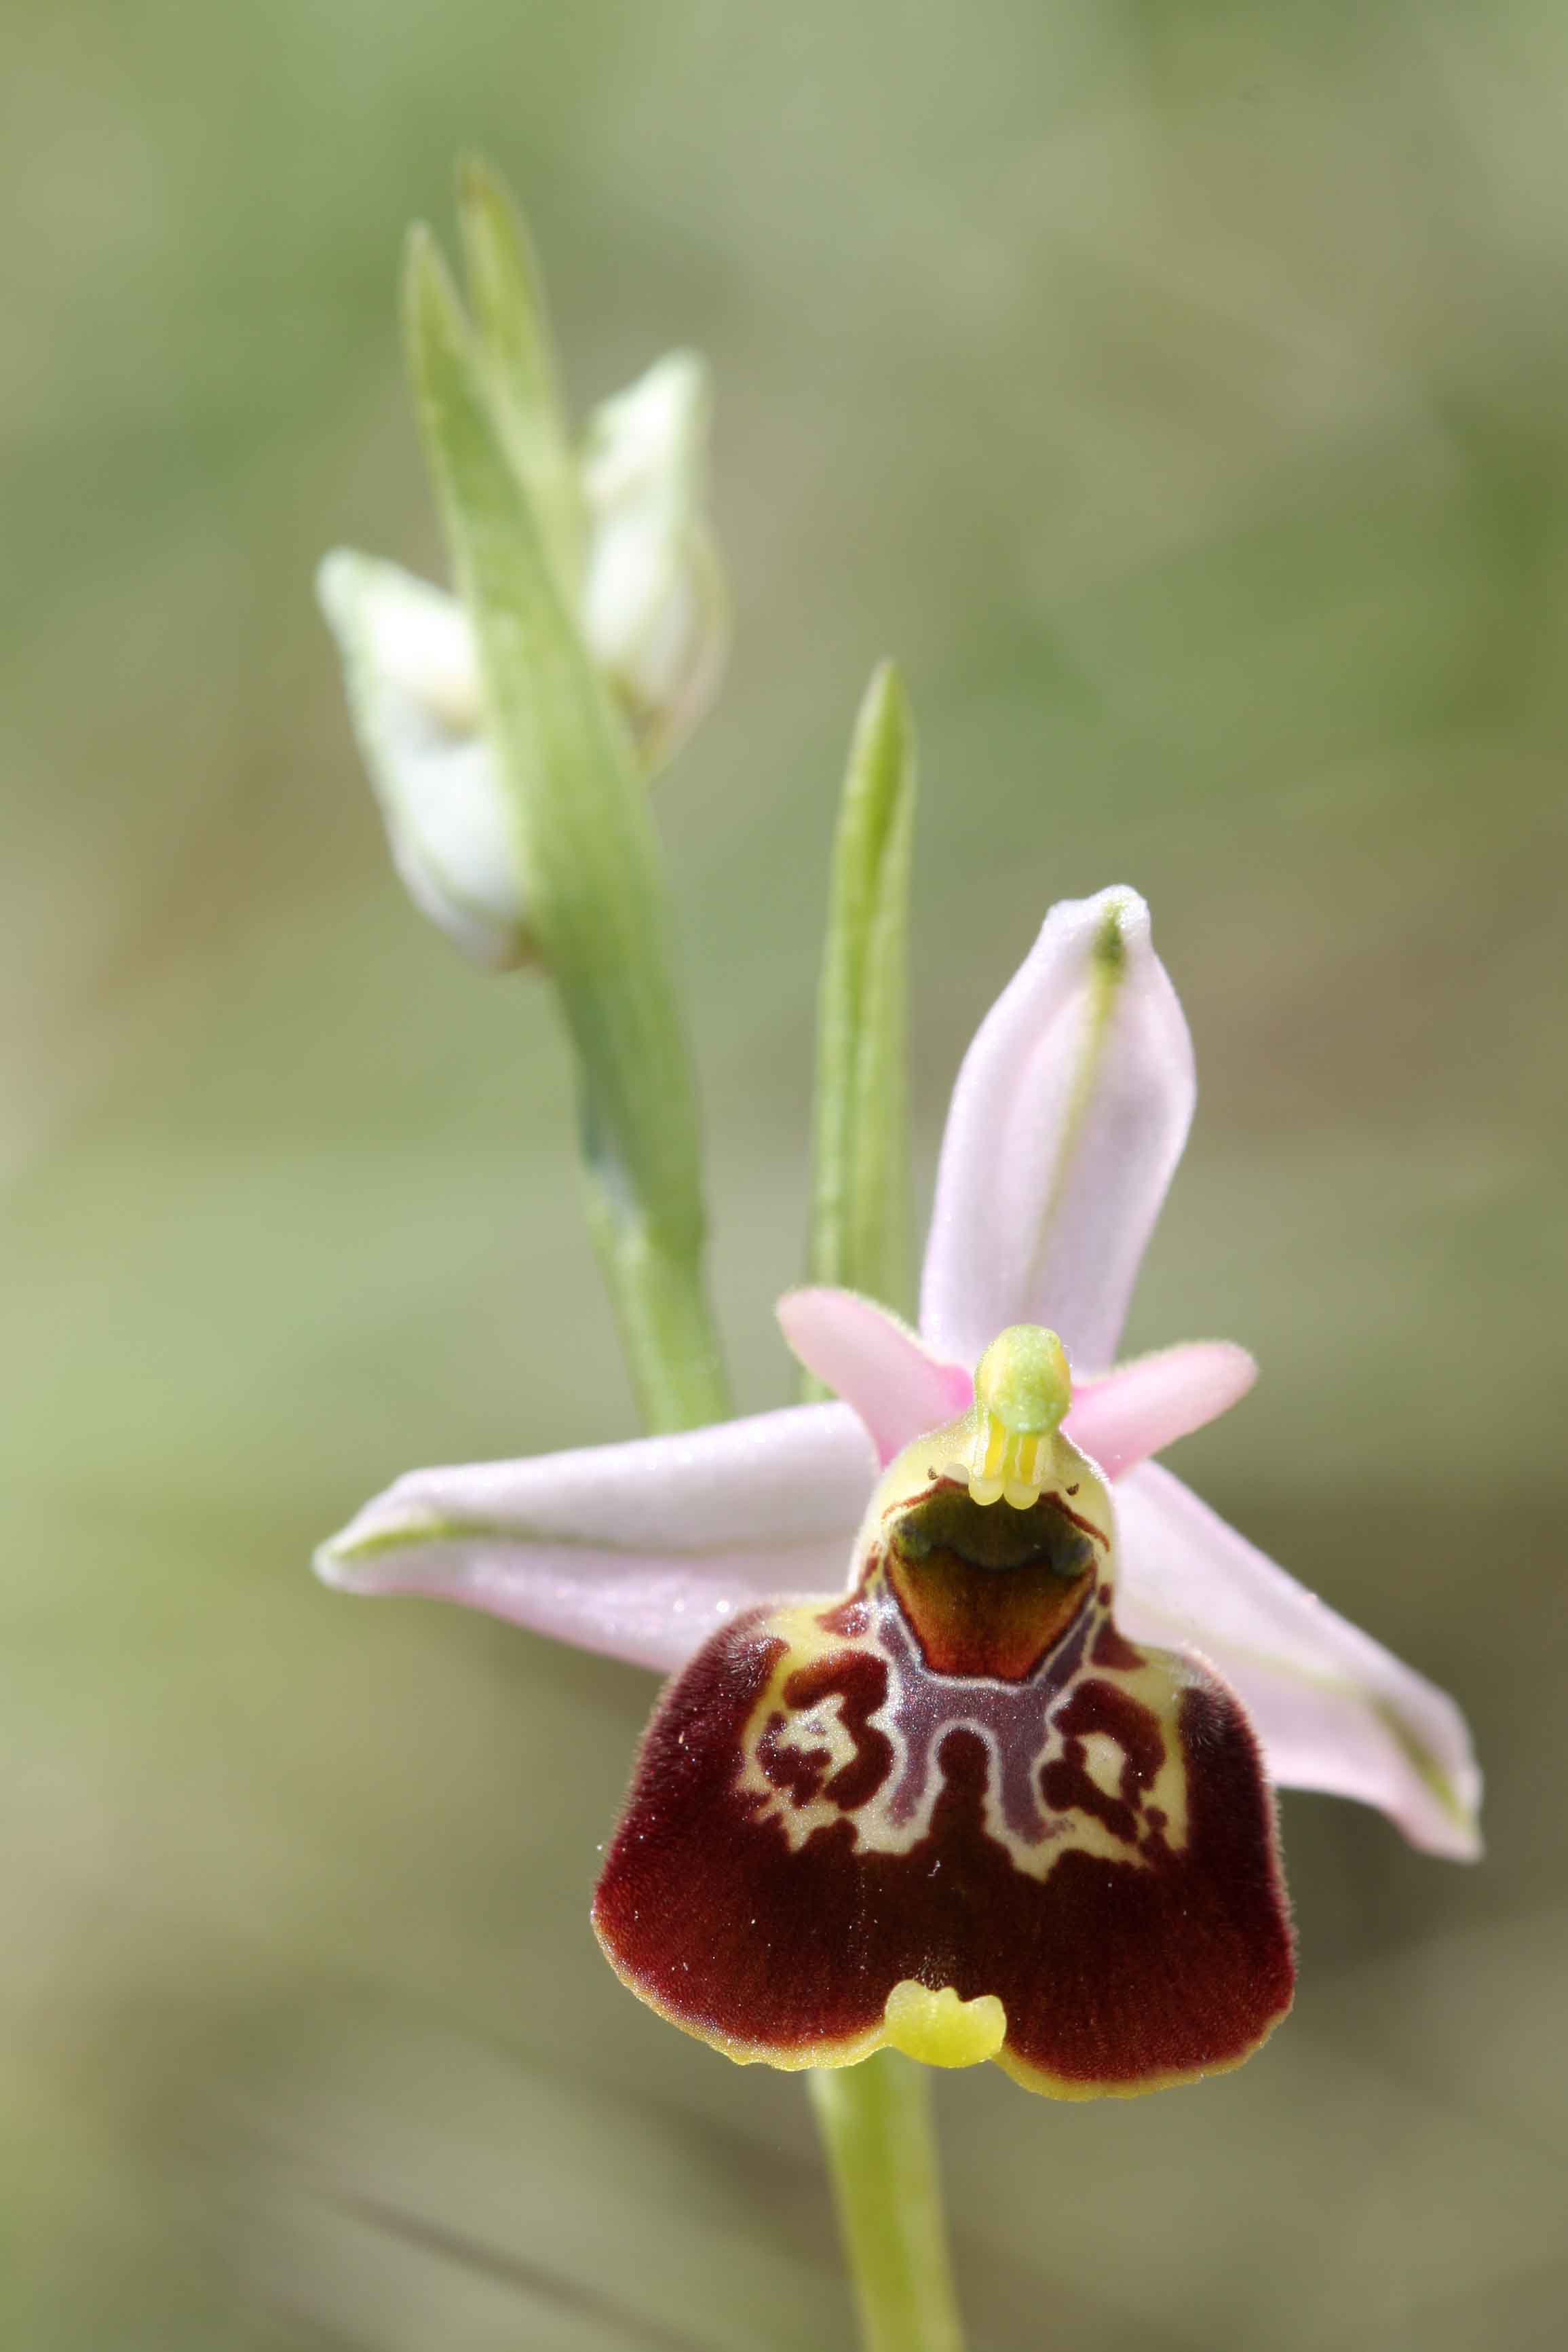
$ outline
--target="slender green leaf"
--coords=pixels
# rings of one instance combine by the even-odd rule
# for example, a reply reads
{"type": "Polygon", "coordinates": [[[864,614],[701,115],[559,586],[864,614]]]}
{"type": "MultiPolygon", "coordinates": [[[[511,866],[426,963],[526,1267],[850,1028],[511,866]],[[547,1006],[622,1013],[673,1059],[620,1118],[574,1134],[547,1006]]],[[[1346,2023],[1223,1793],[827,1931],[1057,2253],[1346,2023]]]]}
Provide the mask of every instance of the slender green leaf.
{"type": "Polygon", "coordinates": [[[851,1286],[901,1310],[907,1305],[909,1240],[909,1149],[907,1099],[907,927],[915,780],[915,740],[906,698],[895,667],[884,663],[873,676],[860,710],[844,784],[834,848],[828,930],[820,992],[813,1181],[809,1262],[812,1280],[851,1286]]]}

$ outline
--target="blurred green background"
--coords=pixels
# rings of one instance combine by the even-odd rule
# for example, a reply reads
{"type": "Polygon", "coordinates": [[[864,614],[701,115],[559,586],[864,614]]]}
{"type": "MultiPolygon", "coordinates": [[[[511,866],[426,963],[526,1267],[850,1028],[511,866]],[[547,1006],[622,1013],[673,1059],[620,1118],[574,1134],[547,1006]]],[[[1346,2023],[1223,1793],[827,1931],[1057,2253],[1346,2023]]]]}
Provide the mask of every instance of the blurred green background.
{"type": "Polygon", "coordinates": [[[351,746],[311,571],[336,540],[439,569],[392,323],[395,258],[411,215],[447,224],[453,154],[483,144],[520,188],[545,252],[576,398],[601,397],[674,341],[705,348],[719,381],[715,502],[734,584],[738,642],[721,707],[659,791],[706,1093],[721,1307],[747,1406],[789,1391],[769,1303],[800,1266],[812,1001],[831,811],[852,707],[874,656],[899,653],[923,728],[915,1082],[925,1182],[961,1045],[1055,897],[1126,879],[1145,890],[1197,1036],[1203,1098],[1130,1337],[1234,1334],[1263,1360],[1256,1398],[1177,1459],[1228,1516],[1464,1700],[1490,1776],[1490,1859],[1469,1872],[1412,1855],[1380,1820],[1319,1799],[1283,1804],[1304,1971],[1296,2018],[1239,2076],[1129,2105],[1051,2107],[983,2069],[939,2090],[977,2352],[1543,2347],[1562,2340],[1568,2069],[1562,1702],[1563,756],[1568,706],[1568,18],[1542,1],[970,0],[967,6],[269,0],[256,8],[17,0],[0,105],[5,205],[3,1097],[5,1932],[0,2342],[52,2351],[829,2350],[850,2327],[800,2085],[723,2064],[629,2000],[594,1951],[584,1909],[652,1684],[455,1611],[331,1598],[307,1573],[309,1547],[402,1466],[623,1434],[631,1406],[572,1196],[563,1056],[541,992],[478,980],[402,899],[351,746]]]}

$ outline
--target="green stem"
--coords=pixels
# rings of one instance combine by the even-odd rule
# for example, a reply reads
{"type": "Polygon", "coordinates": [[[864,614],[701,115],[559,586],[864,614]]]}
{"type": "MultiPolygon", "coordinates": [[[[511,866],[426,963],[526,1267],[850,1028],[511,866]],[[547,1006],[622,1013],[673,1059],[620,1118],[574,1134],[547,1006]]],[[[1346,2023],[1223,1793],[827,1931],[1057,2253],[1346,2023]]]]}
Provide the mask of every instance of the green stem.
{"type": "Polygon", "coordinates": [[[614,1315],[643,1425],[652,1433],[674,1432],[723,1420],[733,1411],[699,1249],[669,1246],[655,1226],[620,1198],[617,1184],[588,1164],[583,1182],[587,1222],[614,1315]]]}
{"type": "Polygon", "coordinates": [[[810,2078],[810,2094],[832,2178],[842,2237],[853,2278],[865,2352],[963,2352],[963,2334],[952,2280],[927,2070],[885,2050],[856,2066],[815,2072],[810,2078]]]}

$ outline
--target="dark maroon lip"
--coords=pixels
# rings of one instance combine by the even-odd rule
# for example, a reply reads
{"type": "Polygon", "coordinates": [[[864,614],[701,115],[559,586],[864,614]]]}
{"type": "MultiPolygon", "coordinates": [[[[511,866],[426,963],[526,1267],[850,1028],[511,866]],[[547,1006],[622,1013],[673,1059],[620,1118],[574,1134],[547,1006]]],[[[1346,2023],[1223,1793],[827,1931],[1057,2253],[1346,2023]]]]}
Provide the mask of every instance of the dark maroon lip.
{"type": "Polygon", "coordinates": [[[790,1659],[789,1615],[760,1610],[716,1635],[670,1686],[655,1713],[594,1903],[597,1932],[622,1979],[674,2022],[735,2053],[797,2066],[875,2041],[890,1991],[902,1981],[1000,2000],[1008,2021],[1001,2063],[1032,2086],[1078,2095],[1154,2088],[1240,2063],[1289,2009],[1294,1964],[1268,1785],[1251,1731],[1230,1693],[1199,1669],[1127,1644],[1102,1662],[1082,1656],[1061,1686],[992,1691],[986,1728],[944,1705],[945,1685],[886,1633],[776,1676],[790,1659]],[[791,1722],[835,1702],[854,1752],[832,1756],[791,1722]],[[989,1826],[995,1804],[1028,1810],[1039,1868],[989,1826]],[[1175,1841],[1157,1791],[1169,1763],[1183,1774],[1186,1822],[1175,1841]],[[911,1768],[920,1745],[920,1786],[907,1790],[878,1720],[890,1707],[911,1768]],[[1114,1786],[1090,1759],[1092,1740],[1113,1740],[1124,1760],[1114,1786]],[[760,1792],[745,1772],[759,1728],[770,1741],[760,1792]],[[788,1811],[810,1806],[810,1823],[791,1835],[788,1811]]]}

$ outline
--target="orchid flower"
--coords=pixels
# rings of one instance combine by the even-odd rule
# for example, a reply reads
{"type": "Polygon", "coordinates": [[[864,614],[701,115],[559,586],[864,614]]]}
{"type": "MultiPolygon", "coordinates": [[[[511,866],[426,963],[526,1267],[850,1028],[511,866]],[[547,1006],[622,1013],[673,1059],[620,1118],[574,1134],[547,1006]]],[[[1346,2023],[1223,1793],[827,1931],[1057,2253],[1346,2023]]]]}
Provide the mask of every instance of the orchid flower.
{"type": "Polygon", "coordinates": [[[1240,1400],[1256,1373],[1246,1351],[1219,1340],[1184,1344],[1117,1366],[1114,1354],[1139,1263],[1184,1143],[1196,1097],[1189,1033],[1134,892],[1058,905],[965,1056],[946,1126],[916,1333],[867,1298],[822,1286],[791,1293],[779,1308],[788,1343],[837,1397],[684,1433],[403,1476],[321,1550],[319,1572],[340,1589],[453,1599],[575,1644],[675,1674],[657,1704],[594,1904],[597,1933],[621,1977],[655,2009],[733,2057],[793,2067],[849,2063],[886,2043],[938,2065],[994,2059],[1025,2085],[1057,2095],[1131,2095],[1240,2063],[1290,2006],[1293,1962],[1270,1784],[1328,1790],[1379,1807],[1417,1847],[1457,1858],[1476,1854],[1479,1780],[1453,1701],[1316,1599],[1218,1517],[1153,1457],[1240,1400]]]}

